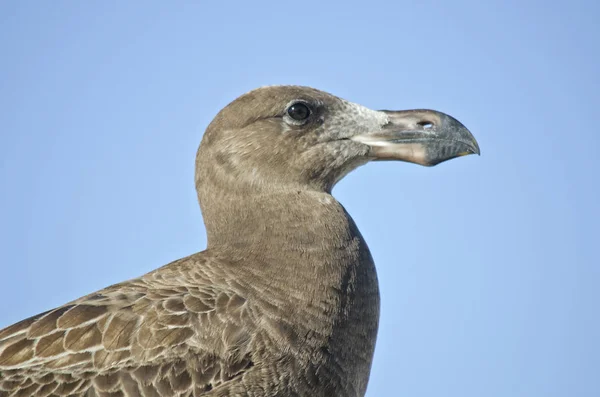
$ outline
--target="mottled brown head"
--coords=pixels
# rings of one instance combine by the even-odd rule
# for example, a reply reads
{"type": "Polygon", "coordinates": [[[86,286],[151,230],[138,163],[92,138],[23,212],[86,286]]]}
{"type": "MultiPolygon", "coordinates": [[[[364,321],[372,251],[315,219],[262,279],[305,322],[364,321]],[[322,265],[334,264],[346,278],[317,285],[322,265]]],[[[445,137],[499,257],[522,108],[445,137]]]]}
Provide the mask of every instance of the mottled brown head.
{"type": "Polygon", "coordinates": [[[413,162],[424,165],[432,165],[462,155],[480,152],[476,141],[465,127],[452,117],[439,112],[427,110],[393,111],[375,111],[312,88],[295,86],[272,86],[257,89],[243,95],[221,110],[207,129],[197,155],[197,179],[199,189],[206,179],[218,179],[224,188],[260,190],[302,186],[329,191],[338,180],[354,168],[371,160],[389,159],[413,162]]]}
{"type": "Polygon", "coordinates": [[[197,179],[200,184],[205,180],[215,178],[227,185],[227,189],[240,189],[257,191],[285,188],[308,187],[321,190],[329,190],[338,179],[353,168],[367,161],[368,147],[348,140],[359,131],[366,132],[370,129],[378,129],[388,121],[384,115],[364,109],[364,116],[358,112],[362,108],[328,94],[310,88],[298,87],[268,87],[255,90],[240,97],[223,109],[208,127],[199,150],[197,160],[197,179]]]}

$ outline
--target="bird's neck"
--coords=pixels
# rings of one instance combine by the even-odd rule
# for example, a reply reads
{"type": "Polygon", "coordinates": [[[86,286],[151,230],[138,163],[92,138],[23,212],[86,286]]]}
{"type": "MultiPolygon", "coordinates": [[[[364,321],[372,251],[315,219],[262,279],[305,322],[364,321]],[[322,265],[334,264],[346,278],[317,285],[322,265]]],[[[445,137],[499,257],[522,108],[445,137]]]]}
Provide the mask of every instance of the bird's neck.
{"type": "MultiPolygon", "coordinates": [[[[284,287],[290,291],[301,287],[304,282],[325,289],[342,287],[349,275],[368,270],[375,274],[371,255],[367,245],[353,221],[341,204],[328,193],[308,190],[296,190],[244,197],[222,196],[218,201],[203,207],[208,239],[208,250],[217,255],[220,251],[231,261],[261,277],[257,282],[283,277],[288,279],[291,284],[284,287]]],[[[318,288],[314,291],[315,295],[320,293],[318,288]]]]}
{"type": "Polygon", "coordinates": [[[208,237],[208,249],[213,250],[226,249],[228,253],[239,251],[245,256],[250,253],[263,258],[268,264],[270,252],[277,254],[277,260],[281,260],[280,252],[285,251],[289,259],[300,255],[305,258],[334,251],[364,248],[359,246],[363,241],[353,221],[341,205],[329,193],[307,190],[295,190],[264,194],[256,194],[248,196],[223,195],[208,206],[202,206],[208,237]]]}

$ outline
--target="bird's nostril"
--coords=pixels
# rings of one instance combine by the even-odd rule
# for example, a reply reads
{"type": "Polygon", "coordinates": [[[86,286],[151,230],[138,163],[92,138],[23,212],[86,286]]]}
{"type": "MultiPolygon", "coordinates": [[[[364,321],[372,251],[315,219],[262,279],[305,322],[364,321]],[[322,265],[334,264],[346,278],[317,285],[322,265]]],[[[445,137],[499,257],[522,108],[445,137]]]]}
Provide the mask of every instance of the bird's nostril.
{"type": "Polygon", "coordinates": [[[433,128],[434,123],[427,121],[420,121],[422,122],[418,122],[417,124],[425,129],[429,129],[433,128]]]}

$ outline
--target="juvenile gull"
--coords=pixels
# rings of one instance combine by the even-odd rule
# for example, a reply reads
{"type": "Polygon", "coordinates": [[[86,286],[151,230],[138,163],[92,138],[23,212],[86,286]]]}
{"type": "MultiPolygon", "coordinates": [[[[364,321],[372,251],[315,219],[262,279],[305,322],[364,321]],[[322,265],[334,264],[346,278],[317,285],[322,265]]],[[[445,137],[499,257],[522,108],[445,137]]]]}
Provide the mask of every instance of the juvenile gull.
{"type": "Polygon", "coordinates": [[[321,396],[357,397],[365,395],[375,344],[379,313],[379,293],[376,272],[367,244],[343,206],[330,195],[333,187],[345,174],[371,160],[401,160],[430,166],[465,154],[479,153],[478,145],[468,130],[453,117],[431,110],[375,111],[311,88],[292,86],[277,86],[258,89],[243,95],[221,110],[206,130],[196,157],[196,186],[207,232],[207,250],[166,265],[141,277],[109,287],[13,325],[0,331],[0,397],[61,396],[93,397],[240,396],[264,397],[321,396]]]}

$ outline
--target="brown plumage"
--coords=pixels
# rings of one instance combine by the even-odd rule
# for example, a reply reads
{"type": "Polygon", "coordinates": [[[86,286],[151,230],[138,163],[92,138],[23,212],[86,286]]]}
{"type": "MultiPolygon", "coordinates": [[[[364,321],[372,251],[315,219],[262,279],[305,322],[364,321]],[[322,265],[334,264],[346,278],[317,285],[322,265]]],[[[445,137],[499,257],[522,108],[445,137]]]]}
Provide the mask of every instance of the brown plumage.
{"type": "Polygon", "coordinates": [[[0,397],[75,396],[79,397],[304,396],[359,397],[365,394],[376,337],[379,311],[379,294],[375,268],[366,244],[349,215],[330,194],[333,185],[353,168],[375,159],[394,159],[430,165],[479,150],[469,131],[451,117],[435,111],[376,112],[309,87],[265,87],[243,95],[220,112],[207,129],[196,160],[196,184],[208,235],[208,249],[171,263],[141,277],[112,286],[0,330],[0,397]]]}

